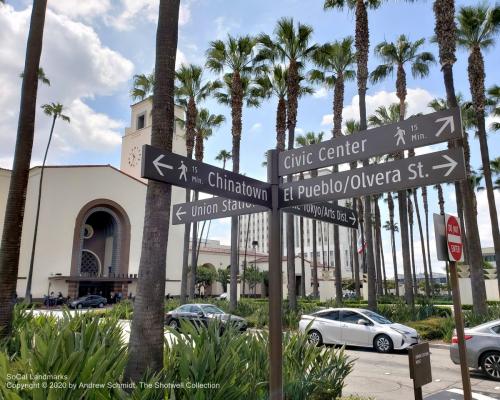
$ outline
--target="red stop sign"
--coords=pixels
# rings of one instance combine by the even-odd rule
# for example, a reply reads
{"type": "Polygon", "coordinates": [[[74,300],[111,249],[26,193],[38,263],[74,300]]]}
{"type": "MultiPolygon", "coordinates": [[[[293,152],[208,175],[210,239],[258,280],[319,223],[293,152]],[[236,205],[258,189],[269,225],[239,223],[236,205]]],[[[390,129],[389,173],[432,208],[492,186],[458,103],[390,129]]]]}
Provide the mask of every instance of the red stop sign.
{"type": "Polygon", "coordinates": [[[457,217],[450,215],[446,215],[446,234],[448,250],[449,256],[451,261],[461,261],[463,254],[463,246],[462,242],[460,224],[457,217]]]}

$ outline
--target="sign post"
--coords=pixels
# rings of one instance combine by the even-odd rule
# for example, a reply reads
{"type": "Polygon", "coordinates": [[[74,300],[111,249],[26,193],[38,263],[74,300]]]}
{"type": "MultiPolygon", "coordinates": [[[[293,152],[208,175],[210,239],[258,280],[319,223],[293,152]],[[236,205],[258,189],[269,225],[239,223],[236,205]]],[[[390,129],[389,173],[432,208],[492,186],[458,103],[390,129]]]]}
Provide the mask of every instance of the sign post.
{"type": "Polygon", "coordinates": [[[269,213],[269,280],[269,346],[270,368],[269,391],[269,399],[274,400],[283,400],[282,353],[282,277],[280,213],[278,203],[279,180],[278,171],[278,151],[274,149],[268,151],[267,161],[268,169],[268,181],[271,185],[271,194],[272,202],[271,209],[269,213]]]}
{"type": "Polygon", "coordinates": [[[467,359],[463,317],[461,304],[460,291],[456,263],[463,260],[463,252],[462,235],[458,218],[451,215],[445,214],[444,218],[445,226],[445,231],[448,253],[454,312],[454,316],[457,335],[462,381],[464,396],[464,400],[472,400],[471,386],[467,359]]]}
{"type": "Polygon", "coordinates": [[[410,373],[410,377],[413,381],[414,387],[414,396],[415,400],[423,400],[422,387],[424,385],[432,382],[432,378],[430,358],[429,343],[425,342],[413,346],[408,349],[410,373]]]}

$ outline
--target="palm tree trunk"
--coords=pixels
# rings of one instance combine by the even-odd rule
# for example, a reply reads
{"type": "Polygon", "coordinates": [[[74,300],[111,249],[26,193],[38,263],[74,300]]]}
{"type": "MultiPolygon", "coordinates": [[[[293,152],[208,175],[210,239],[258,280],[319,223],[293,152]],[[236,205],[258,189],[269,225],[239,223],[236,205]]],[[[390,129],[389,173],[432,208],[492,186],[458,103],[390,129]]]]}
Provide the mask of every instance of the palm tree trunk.
{"type": "Polygon", "coordinates": [[[0,252],[0,339],[9,336],[11,332],[13,310],[17,295],[16,291],[22,230],[26,195],[33,142],[38,82],[38,71],[43,39],[43,33],[47,0],[34,0],[28,37],[23,78],[16,144],[13,166],[9,187],[0,252]]]}
{"type": "Polygon", "coordinates": [[[408,204],[408,215],[409,219],[410,237],[411,260],[412,273],[413,279],[413,290],[414,296],[418,296],[418,288],[416,275],[415,256],[414,250],[413,229],[414,224],[413,221],[413,207],[412,202],[410,197],[407,198],[408,204]]]}
{"type": "Polygon", "coordinates": [[[249,238],[250,224],[251,219],[251,215],[250,213],[247,217],[247,227],[245,241],[244,259],[243,268],[243,284],[242,291],[244,295],[245,287],[246,274],[247,262],[247,255],[249,238]]]}
{"type": "MultiPolygon", "coordinates": [[[[360,275],[359,256],[357,250],[357,230],[351,230],[352,243],[351,248],[353,259],[354,279],[356,296],[358,299],[361,297],[360,284],[360,275]]],[[[353,206],[353,210],[357,210],[357,199],[353,198],[352,202],[353,206]]]]}
{"type": "Polygon", "coordinates": [[[37,202],[37,206],[35,219],[34,234],[33,238],[29,269],[26,289],[24,302],[27,304],[31,304],[31,290],[33,270],[35,255],[37,238],[39,218],[41,202],[42,190],[44,173],[45,169],[46,161],[52,138],[54,128],[57,117],[57,115],[54,115],[48,141],[45,152],[41,169],[40,176],[38,191],[37,202]]]}
{"type": "MultiPolygon", "coordinates": [[[[198,222],[193,222],[192,228],[191,247],[191,263],[189,283],[189,299],[191,300],[195,299],[196,293],[196,283],[197,265],[196,256],[197,248],[198,226],[198,222]]],[[[197,191],[194,191],[194,197],[193,201],[197,201],[199,195],[197,191]]]]}
{"type": "Polygon", "coordinates": [[[414,203],[415,205],[415,209],[420,238],[421,245],[422,257],[424,268],[425,292],[428,297],[431,293],[431,288],[429,282],[429,278],[427,264],[427,260],[425,244],[422,224],[420,214],[417,192],[418,188],[412,189],[414,203]]]}
{"type": "Polygon", "coordinates": [[[306,289],[305,274],[304,243],[304,222],[303,217],[300,217],[299,227],[300,229],[300,240],[301,262],[301,273],[302,277],[301,282],[301,291],[300,295],[303,297],[307,296],[306,295],[306,289]]]}
{"type": "Polygon", "coordinates": [[[313,255],[312,259],[313,263],[313,269],[312,273],[313,277],[313,297],[315,298],[319,298],[319,290],[318,271],[317,248],[317,235],[316,224],[317,226],[316,220],[312,220],[312,237],[313,247],[312,245],[313,255]]]}
{"type": "MultiPolygon", "coordinates": [[[[160,182],[149,181],[147,189],[141,257],[139,267],[139,276],[132,320],[127,363],[124,374],[124,381],[139,381],[147,371],[158,373],[163,369],[164,337],[164,305],[167,249],[171,203],[171,185],[160,182]]],[[[156,45],[155,82],[153,99],[151,145],[166,151],[172,152],[174,120],[174,94],[175,66],[178,32],[178,21],[180,0],[160,0],[156,45]]]]}
{"type": "Polygon", "coordinates": [[[395,240],[395,232],[394,209],[394,203],[392,193],[388,191],[387,198],[389,214],[390,231],[391,239],[391,245],[393,264],[395,280],[395,293],[398,298],[400,294],[399,290],[398,277],[397,259],[396,255],[395,240]]]}
{"type": "MultiPolygon", "coordinates": [[[[188,287],[189,265],[189,248],[191,227],[191,223],[189,223],[184,225],[184,230],[183,253],[183,261],[181,275],[181,285],[180,300],[180,304],[186,304],[188,297],[188,287]]],[[[191,191],[188,189],[186,189],[185,196],[186,202],[191,202],[191,191]]]]}
{"type": "Polygon", "coordinates": [[[378,297],[379,296],[383,295],[383,288],[382,271],[381,260],[379,235],[380,227],[380,211],[378,201],[379,196],[374,196],[375,218],[374,234],[375,238],[375,260],[377,276],[376,287],[378,297]]]}
{"type": "Polygon", "coordinates": [[[482,164],[487,196],[490,218],[497,270],[497,279],[499,292],[500,294],[500,233],[492,180],[488,144],[485,123],[485,91],[484,80],[485,76],[484,67],[484,62],[481,51],[479,47],[475,47],[469,55],[468,66],[468,71],[471,94],[477,121],[478,135],[480,147],[482,164]]]}
{"type": "Polygon", "coordinates": [[[379,227],[378,234],[379,238],[380,250],[382,265],[383,281],[384,291],[384,295],[387,296],[388,295],[387,278],[384,253],[383,244],[381,234],[381,230],[379,227]]]}
{"type": "Polygon", "coordinates": [[[429,271],[430,279],[431,291],[431,295],[435,294],[434,293],[434,282],[432,268],[430,252],[429,228],[429,211],[428,206],[427,187],[423,185],[422,190],[422,197],[424,209],[425,219],[426,240],[427,252],[427,259],[429,271]]]}

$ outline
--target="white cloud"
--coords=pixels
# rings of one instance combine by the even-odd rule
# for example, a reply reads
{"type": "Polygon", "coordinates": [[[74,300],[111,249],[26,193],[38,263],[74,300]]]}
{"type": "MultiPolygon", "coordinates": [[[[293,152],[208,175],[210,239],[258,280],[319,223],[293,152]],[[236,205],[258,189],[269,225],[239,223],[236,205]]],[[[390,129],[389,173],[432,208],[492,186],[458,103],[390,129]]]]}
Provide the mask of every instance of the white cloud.
{"type": "Polygon", "coordinates": [[[221,17],[217,17],[214,21],[216,26],[215,33],[216,39],[224,40],[229,33],[240,28],[240,23],[234,20],[229,20],[225,17],[223,16],[219,16],[221,17]]]}
{"type": "Polygon", "coordinates": [[[48,7],[52,9],[59,14],[62,14],[74,19],[80,18],[86,20],[96,17],[100,17],[110,11],[111,5],[109,0],[87,0],[83,1],[79,0],[52,0],[48,3],[48,7]]]}
{"type": "MultiPolygon", "coordinates": [[[[408,89],[407,100],[408,106],[407,115],[412,115],[418,113],[428,113],[433,111],[426,106],[434,97],[433,95],[424,89],[417,88],[415,89],[408,89]]],[[[367,95],[366,100],[367,116],[370,116],[380,106],[388,106],[399,101],[395,92],[380,91],[373,95],[367,95]]],[[[344,107],[342,115],[344,122],[350,119],[359,120],[359,96],[355,95],[351,100],[351,104],[344,107]]],[[[329,126],[333,125],[333,115],[331,114],[323,115],[321,124],[324,126],[329,126]]]]}
{"type": "Polygon", "coordinates": [[[328,94],[328,92],[326,88],[324,87],[322,87],[320,88],[314,92],[313,97],[316,98],[323,98],[327,96],[328,94]]]}
{"type": "MultiPolygon", "coordinates": [[[[135,28],[138,22],[147,21],[156,24],[158,20],[159,0],[121,0],[120,5],[120,11],[117,15],[109,13],[103,17],[108,25],[112,26],[118,30],[123,31],[131,30],[135,28]]],[[[179,25],[181,26],[187,24],[190,20],[191,15],[190,6],[190,2],[183,1],[181,4],[179,14],[179,25]]]]}
{"type": "MultiPolygon", "coordinates": [[[[483,190],[476,193],[477,206],[477,210],[478,214],[477,216],[478,226],[481,242],[482,247],[493,247],[493,242],[491,226],[491,222],[488,203],[486,190],[483,190]]],[[[498,191],[494,191],[497,214],[500,214],[500,193],[498,191]]]]}
{"type": "MultiPolygon", "coordinates": [[[[40,64],[51,81],[51,87],[39,84],[37,108],[44,103],[59,102],[65,106],[65,113],[71,116],[71,124],[64,127],[64,123],[58,122],[51,155],[52,162],[63,154],[79,148],[109,151],[118,145],[123,123],[97,112],[87,105],[84,101],[102,95],[111,95],[119,89],[123,90],[133,71],[133,64],[121,55],[103,45],[95,31],[86,24],[74,21],[49,9],[46,16],[46,25],[42,55],[40,64]]],[[[0,85],[2,89],[0,100],[0,108],[4,111],[0,115],[0,143],[0,166],[10,167],[9,157],[13,154],[17,124],[21,82],[19,75],[23,68],[26,38],[31,10],[29,9],[17,12],[9,6],[0,7],[0,40],[3,44],[0,49],[0,57],[2,64],[0,71],[0,85]]],[[[35,130],[35,139],[33,153],[33,160],[39,158],[45,146],[50,126],[50,119],[38,109],[35,130]]]]}
{"type": "Polygon", "coordinates": [[[262,128],[262,123],[258,122],[256,123],[255,123],[251,126],[250,131],[253,132],[257,132],[261,130],[262,128]]]}

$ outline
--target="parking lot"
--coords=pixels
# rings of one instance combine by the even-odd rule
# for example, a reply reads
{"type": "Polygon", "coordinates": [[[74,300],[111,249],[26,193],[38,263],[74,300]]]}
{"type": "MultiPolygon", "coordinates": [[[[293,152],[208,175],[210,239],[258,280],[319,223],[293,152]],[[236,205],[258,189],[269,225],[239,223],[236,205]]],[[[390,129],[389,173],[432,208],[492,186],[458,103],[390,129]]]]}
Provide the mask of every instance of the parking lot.
{"type": "MultiPolygon", "coordinates": [[[[393,354],[380,354],[373,351],[350,348],[346,350],[350,356],[356,359],[353,372],[348,376],[344,394],[357,394],[369,397],[370,396],[378,400],[400,400],[413,398],[413,384],[409,376],[408,352],[401,352],[393,354]]],[[[460,394],[461,384],[460,368],[450,360],[449,351],[445,346],[431,347],[431,361],[433,382],[423,387],[424,399],[429,400],[459,400],[464,397],[460,394]]],[[[481,400],[500,399],[500,382],[485,379],[480,372],[471,371],[471,382],[474,394],[472,399],[481,400]]]]}

